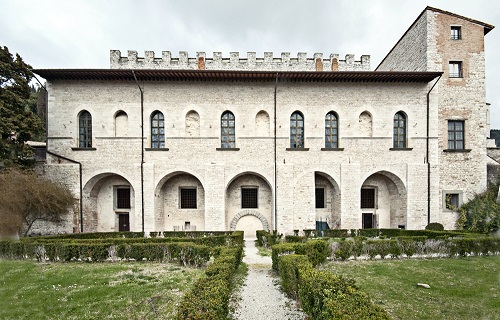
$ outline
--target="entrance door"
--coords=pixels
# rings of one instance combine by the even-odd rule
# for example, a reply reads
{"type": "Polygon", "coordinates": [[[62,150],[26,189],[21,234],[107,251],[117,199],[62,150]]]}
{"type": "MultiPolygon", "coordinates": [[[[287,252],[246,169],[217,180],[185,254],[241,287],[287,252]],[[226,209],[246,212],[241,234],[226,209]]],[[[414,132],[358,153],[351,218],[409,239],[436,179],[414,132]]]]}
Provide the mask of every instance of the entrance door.
{"type": "Polygon", "coordinates": [[[373,227],[373,213],[367,213],[363,212],[362,215],[363,215],[362,228],[365,229],[372,229],[373,227]]]}
{"type": "Polygon", "coordinates": [[[119,231],[130,231],[129,216],[128,212],[124,214],[120,214],[118,215],[119,221],[118,220],[119,226],[119,231]]]}

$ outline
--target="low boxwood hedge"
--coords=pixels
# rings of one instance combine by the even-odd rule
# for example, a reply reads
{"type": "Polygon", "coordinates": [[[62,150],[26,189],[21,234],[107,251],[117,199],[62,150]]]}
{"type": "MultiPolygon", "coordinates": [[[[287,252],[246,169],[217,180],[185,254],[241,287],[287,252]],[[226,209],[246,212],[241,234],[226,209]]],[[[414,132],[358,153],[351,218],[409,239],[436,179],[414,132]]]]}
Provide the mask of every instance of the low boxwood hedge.
{"type": "Polygon", "coordinates": [[[304,311],[310,319],[390,319],[385,310],[373,304],[367,295],[359,290],[355,285],[354,280],[337,276],[331,273],[314,269],[312,264],[309,260],[306,255],[298,255],[292,254],[279,257],[279,271],[283,290],[292,298],[298,298],[304,311]]]}

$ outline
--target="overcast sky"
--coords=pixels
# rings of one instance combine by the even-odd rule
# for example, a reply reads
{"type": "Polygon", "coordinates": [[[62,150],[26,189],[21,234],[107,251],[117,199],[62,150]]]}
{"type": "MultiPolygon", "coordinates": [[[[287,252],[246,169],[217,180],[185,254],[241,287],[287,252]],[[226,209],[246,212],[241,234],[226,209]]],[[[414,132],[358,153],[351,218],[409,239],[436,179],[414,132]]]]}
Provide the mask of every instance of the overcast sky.
{"type": "Polygon", "coordinates": [[[222,52],[224,57],[229,57],[229,52],[240,52],[240,57],[246,57],[246,51],[256,51],[258,57],[263,57],[263,52],[274,52],[274,57],[280,57],[282,52],[290,52],[293,58],[300,52],[307,52],[309,57],[320,51],[327,57],[332,53],[338,53],[342,58],[347,54],[355,54],[356,61],[364,54],[371,55],[371,69],[375,68],[427,5],[435,7],[498,26],[486,36],[487,102],[491,103],[491,129],[500,129],[500,1],[490,0],[430,0],[426,1],[380,0],[329,0],[313,1],[281,0],[220,0],[216,1],[180,0],[37,0],[0,0],[0,45],[7,46],[12,53],[19,53],[27,63],[36,68],[109,68],[109,49],[121,50],[124,57],[128,50],[135,50],[143,57],[145,50],[153,50],[159,58],[162,51],[171,51],[176,58],[179,51],[187,51],[190,57],[195,57],[197,51],[205,51],[210,58],[215,50],[222,52]]]}

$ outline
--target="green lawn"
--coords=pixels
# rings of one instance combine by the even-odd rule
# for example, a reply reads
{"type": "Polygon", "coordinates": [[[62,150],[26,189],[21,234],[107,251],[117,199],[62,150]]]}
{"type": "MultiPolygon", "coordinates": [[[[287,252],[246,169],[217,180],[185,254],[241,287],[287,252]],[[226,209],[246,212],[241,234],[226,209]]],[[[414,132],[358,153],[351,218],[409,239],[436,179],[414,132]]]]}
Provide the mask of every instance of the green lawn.
{"type": "Polygon", "coordinates": [[[175,305],[180,299],[182,295],[203,272],[202,269],[182,268],[176,265],[170,264],[128,262],[120,263],[39,263],[28,261],[12,261],[0,260],[0,319],[154,319],[158,318],[167,319],[173,315],[175,305]]]}
{"type": "Polygon", "coordinates": [[[332,262],[325,265],[323,269],[329,270],[339,275],[354,278],[361,289],[369,294],[374,302],[387,310],[393,319],[500,319],[500,256],[487,256],[453,259],[421,259],[362,261],[332,262]],[[417,287],[417,283],[425,283],[431,285],[430,289],[421,288],[417,287]]]}

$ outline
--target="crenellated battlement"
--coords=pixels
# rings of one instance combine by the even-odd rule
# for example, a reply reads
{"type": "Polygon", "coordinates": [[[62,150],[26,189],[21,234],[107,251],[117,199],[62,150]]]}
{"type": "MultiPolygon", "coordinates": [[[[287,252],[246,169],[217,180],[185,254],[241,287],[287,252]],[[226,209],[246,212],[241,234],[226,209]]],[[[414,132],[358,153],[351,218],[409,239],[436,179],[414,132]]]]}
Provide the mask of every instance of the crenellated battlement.
{"type": "Polygon", "coordinates": [[[229,57],[223,57],[221,52],[214,52],[212,58],[207,58],[205,52],[197,52],[196,57],[188,57],[187,51],[180,51],[178,57],[172,57],[171,51],[162,51],[162,57],[155,57],[154,51],[145,51],[144,57],[139,57],[136,51],[129,50],[127,56],[122,57],[120,50],[110,50],[110,67],[113,69],[160,69],[183,70],[235,70],[258,71],[370,71],[370,55],[362,55],[360,61],[356,61],[353,54],[347,54],[344,60],[340,60],[338,54],[330,54],[329,58],[324,58],[322,53],[316,53],[311,57],[307,57],[307,53],[299,52],[296,58],[291,57],[289,52],[285,52],[281,53],[281,57],[274,57],[272,52],[265,52],[263,57],[257,57],[255,52],[248,52],[246,58],[241,58],[238,52],[231,52],[229,57]]]}

